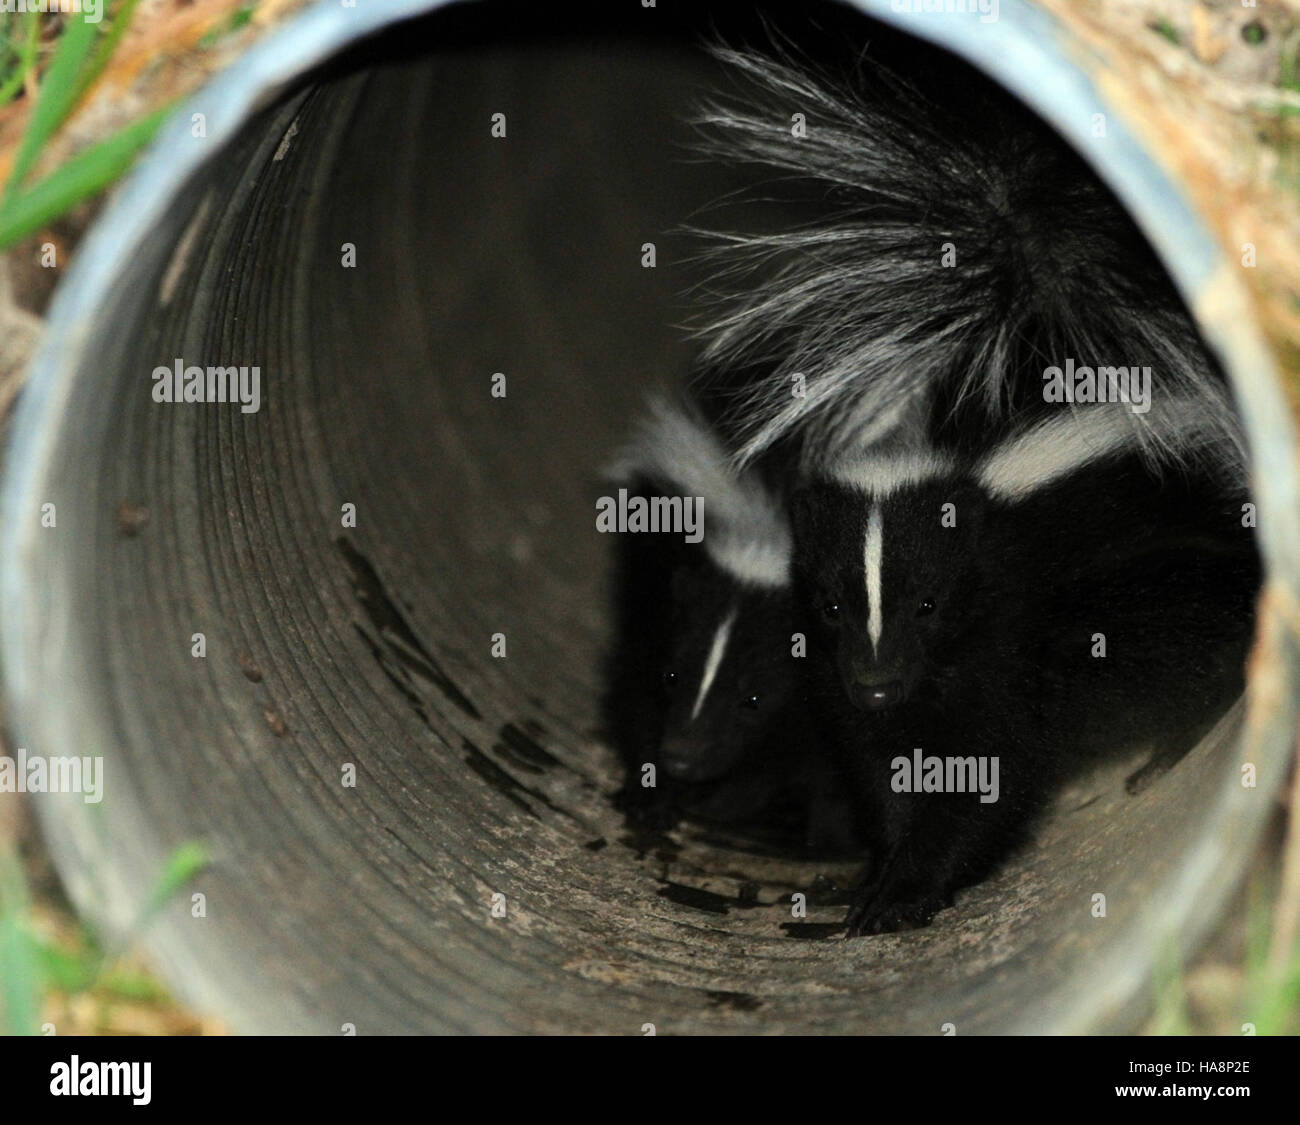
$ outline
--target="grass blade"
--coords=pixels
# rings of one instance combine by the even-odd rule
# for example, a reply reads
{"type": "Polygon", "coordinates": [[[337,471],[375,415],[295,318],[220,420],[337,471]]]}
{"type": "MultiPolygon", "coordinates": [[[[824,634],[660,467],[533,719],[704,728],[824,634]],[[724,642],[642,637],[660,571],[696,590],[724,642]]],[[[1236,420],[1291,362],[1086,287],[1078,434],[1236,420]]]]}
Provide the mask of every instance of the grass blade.
{"type": "Polygon", "coordinates": [[[104,189],[126,170],[140,149],[150,141],[170,110],[170,105],[153,113],[76,156],[27,191],[5,200],[0,207],[0,250],[5,249],[59,217],[76,204],[104,189]]]}
{"type": "Polygon", "coordinates": [[[39,997],[42,987],[32,939],[26,925],[27,914],[25,889],[17,860],[6,848],[0,855],[0,1033],[33,1035],[39,1032],[39,997]]]}
{"type": "Polygon", "coordinates": [[[22,46],[18,51],[14,52],[17,56],[13,72],[6,77],[0,85],[0,107],[9,102],[24,85],[28,74],[35,65],[38,50],[40,33],[39,10],[29,8],[26,19],[26,37],[22,46]]]}
{"type": "Polygon", "coordinates": [[[90,63],[85,69],[79,81],[79,87],[73,100],[75,104],[98,77],[103,70],[132,19],[138,0],[121,0],[114,7],[111,23],[107,31],[99,40],[90,63]]]}
{"type": "Polygon", "coordinates": [[[91,24],[83,17],[70,19],[59,39],[53,61],[40,85],[37,98],[17,152],[6,191],[7,200],[17,194],[44,145],[64,121],[74,106],[80,91],[80,77],[98,34],[98,24],[91,24]]]}
{"type": "Polygon", "coordinates": [[[182,887],[210,864],[210,856],[205,846],[194,840],[178,846],[172,853],[142,909],[133,930],[138,934],[148,923],[182,887]]]}

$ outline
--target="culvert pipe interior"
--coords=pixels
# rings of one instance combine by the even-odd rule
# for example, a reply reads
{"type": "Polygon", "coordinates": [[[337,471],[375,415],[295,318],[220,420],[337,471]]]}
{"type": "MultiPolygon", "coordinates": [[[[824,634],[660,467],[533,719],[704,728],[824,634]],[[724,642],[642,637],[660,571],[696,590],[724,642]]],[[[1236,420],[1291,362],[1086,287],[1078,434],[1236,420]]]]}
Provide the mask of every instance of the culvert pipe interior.
{"type": "MultiPolygon", "coordinates": [[[[676,380],[691,364],[682,293],[701,278],[680,228],[746,181],[746,173],[690,156],[692,105],[723,79],[700,46],[707,21],[512,15],[508,32],[494,5],[372,4],[350,28],[337,12],[312,11],[228,78],[190,105],[102,223],[62,294],[16,426],[6,485],[7,526],[26,528],[4,545],[4,660],[13,736],[28,749],[104,756],[105,801],[48,797],[37,811],[73,900],[112,932],[129,930],[165,856],[183,840],[206,841],[215,861],[196,881],[207,916],[175,901],[151,929],[148,945],[182,995],[244,1031],[635,1032],[776,1031],[1100,1030],[1128,1027],[1146,999],[1150,965],[1169,941],[1193,945],[1226,898],[1280,780],[1290,719],[1289,640],[1266,636],[1266,688],[1231,711],[1174,771],[1135,797],[1114,772],[1075,783],[1059,799],[1032,846],[928,929],[853,942],[832,940],[851,869],[790,856],[693,825],[660,840],[632,834],[610,801],[621,775],[599,729],[600,657],[608,638],[608,545],[593,525],[600,470],[648,390],[676,380]],[[258,407],[161,405],[152,395],[156,367],[255,366],[258,407]],[[424,7],[429,15],[355,44],[365,20],[374,31],[424,7]],[[1259,765],[1259,789],[1241,789],[1241,761],[1259,765]],[[791,920],[790,894],[808,894],[809,918],[791,920]],[[1108,895],[1104,925],[1088,909],[1094,889],[1108,895]],[[39,528],[41,505],[55,504],[57,528],[39,528]],[[212,132],[197,135],[192,114],[208,111],[212,132]],[[661,265],[643,268],[648,241],[661,265]]],[[[1268,375],[1223,354],[1253,433],[1276,415],[1268,375]]],[[[1043,29],[1022,5],[1004,4],[1003,43],[1019,47],[1043,29]]],[[[1285,429],[1269,434],[1257,463],[1293,465],[1285,429]]],[[[1272,548],[1296,534],[1274,481],[1272,548]]],[[[895,34],[839,8],[845,37],[895,34]]],[[[720,9],[709,17],[722,33],[752,33],[749,18],[720,9]]],[[[1120,190],[1156,173],[1146,165],[1112,175],[1120,190]]],[[[959,47],[970,29],[919,29],[959,47]]],[[[1066,89],[1083,80],[1049,52],[1066,89]]],[[[1174,273],[1184,289],[1197,283],[1188,259],[1174,273]]]]}

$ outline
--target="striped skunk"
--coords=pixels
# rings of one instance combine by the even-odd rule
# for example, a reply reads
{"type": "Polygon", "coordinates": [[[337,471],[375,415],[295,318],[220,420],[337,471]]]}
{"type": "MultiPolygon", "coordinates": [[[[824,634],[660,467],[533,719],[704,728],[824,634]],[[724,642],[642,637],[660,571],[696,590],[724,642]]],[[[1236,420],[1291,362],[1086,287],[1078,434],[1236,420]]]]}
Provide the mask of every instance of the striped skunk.
{"type": "MultiPolygon", "coordinates": [[[[1095,407],[1034,424],[973,462],[920,444],[838,461],[793,497],[795,583],[810,637],[808,673],[826,714],[827,740],[879,830],[877,874],[862,888],[848,919],[851,934],[923,924],[962,886],[978,880],[1019,841],[1063,774],[1104,750],[1156,745],[1151,764],[1132,779],[1135,786],[1178,758],[1240,693],[1259,568],[1250,529],[1243,526],[1236,464],[1219,461],[1153,474],[1131,429],[1114,426],[1113,411],[1095,407]],[[898,792],[897,764],[919,748],[928,759],[989,762],[998,790],[987,803],[976,793],[898,792]]],[[[1156,401],[1148,421],[1160,445],[1194,455],[1220,435],[1191,400],[1156,401]]]]}
{"type": "Polygon", "coordinates": [[[1222,442],[1222,423],[1206,421],[1197,404],[1175,399],[1153,403],[1152,425],[1169,430],[1158,440],[1184,454],[1184,463],[1155,472],[1139,453],[1119,439],[1101,408],[1039,424],[1001,447],[982,465],[980,479],[992,498],[999,523],[997,555],[1005,581],[1036,585],[1024,605],[1050,642],[1043,656],[1043,692],[1053,730],[1067,731],[1077,758],[1091,759],[1106,751],[1153,746],[1152,760],[1128,781],[1132,792],[1179,759],[1241,694],[1262,571],[1238,442],[1222,442]],[[1033,534],[1046,526],[1051,537],[1033,534]]]}
{"type": "Polygon", "coordinates": [[[876,859],[871,876],[858,890],[847,920],[850,936],[925,924],[958,887],[977,880],[1017,842],[1057,776],[1057,761],[1041,748],[1036,661],[990,588],[991,571],[980,559],[983,506],[978,486],[938,456],[900,450],[884,458],[842,467],[837,477],[811,482],[793,496],[795,585],[809,641],[808,684],[817,698],[827,752],[848,775],[865,822],[874,830],[870,846],[876,859]],[[998,761],[998,801],[980,805],[978,796],[894,791],[894,764],[918,748],[930,757],[998,761]],[[940,524],[945,504],[956,505],[955,527],[940,524]]]}
{"type": "Polygon", "coordinates": [[[761,481],[757,470],[735,474],[716,435],[695,409],[656,400],[642,419],[635,439],[606,474],[638,496],[702,496],[705,516],[704,539],[695,545],[667,533],[624,535],[617,545],[614,642],[608,664],[603,708],[606,725],[628,772],[621,803],[632,818],[660,827],[671,826],[683,812],[725,824],[769,827],[785,823],[810,846],[846,851],[855,841],[851,810],[833,774],[833,764],[814,755],[801,766],[797,756],[809,753],[805,706],[792,650],[793,606],[789,588],[790,530],[782,502],[761,481]],[[654,785],[647,785],[649,767],[654,766],[654,785]]]}
{"type": "Polygon", "coordinates": [[[701,121],[714,155],[770,170],[819,196],[819,216],[806,224],[758,233],[713,234],[711,307],[697,325],[702,346],[698,392],[722,397],[739,472],[779,452],[796,460],[802,482],[792,497],[795,610],[810,639],[805,681],[823,725],[824,753],[847,776],[877,859],[847,918],[850,935],[924,924],[962,887],[982,878],[1023,836],[1062,775],[1093,750],[1159,737],[1154,769],[1167,762],[1239,692],[1259,563],[1240,513],[1245,449],[1228,392],[1160,263],[1129,217],[1078,155],[1011,97],[959,67],[925,73],[924,88],[862,61],[843,79],[780,47],[768,53],[722,48],[714,53],[754,90],[748,104],[714,102],[701,121]],[[993,763],[991,792],[919,792],[897,763],[993,763]]]}

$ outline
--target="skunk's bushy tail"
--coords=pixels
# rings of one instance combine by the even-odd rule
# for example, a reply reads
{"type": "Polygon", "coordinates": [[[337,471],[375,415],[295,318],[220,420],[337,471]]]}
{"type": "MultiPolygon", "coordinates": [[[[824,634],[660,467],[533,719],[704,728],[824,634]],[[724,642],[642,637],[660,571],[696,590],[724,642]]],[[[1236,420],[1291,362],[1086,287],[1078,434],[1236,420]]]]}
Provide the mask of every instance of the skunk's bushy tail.
{"type": "MultiPolygon", "coordinates": [[[[709,232],[713,298],[697,329],[704,346],[701,382],[739,370],[763,372],[732,392],[727,421],[742,466],[794,435],[814,465],[883,436],[919,404],[951,414],[971,410],[978,426],[1015,425],[1022,412],[1042,409],[1044,368],[1065,364],[1152,367],[1153,411],[1165,395],[1191,401],[1206,415],[1200,428],[1221,427],[1222,442],[1198,442],[1196,450],[1231,448],[1241,459],[1241,437],[1223,380],[1207,356],[1167,276],[1133,223],[1082,160],[1038,120],[1000,91],[960,82],[927,94],[865,61],[850,75],[836,79],[790,53],[716,48],[718,58],[741,77],[749,95],[707,105],[699,123],[714,158],[755,164],[815,189],[824,198],[826,217],[793,229],[751,234],[709,232]],[[795,374],[803,375],[806,397],[792,395],[795,374]],[[794,114],[803,114],[807,133],[795,136],[794,114]]],[[[1151,427],[1128,409],[1111,411],[1118,424],[1138,428],[1137,442],[1155,461],[1189,456],[1168,427],[1151,427]]]]}

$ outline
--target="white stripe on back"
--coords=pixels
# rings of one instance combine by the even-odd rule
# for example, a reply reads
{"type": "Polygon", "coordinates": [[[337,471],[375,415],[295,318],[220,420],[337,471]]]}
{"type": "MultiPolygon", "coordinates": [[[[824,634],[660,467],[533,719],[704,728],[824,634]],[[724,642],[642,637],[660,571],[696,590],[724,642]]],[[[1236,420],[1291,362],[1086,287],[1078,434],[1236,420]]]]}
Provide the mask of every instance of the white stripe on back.
{"type": "Polygon", "coordinates": [[[874,655],[883,630],[882,588],[883,540],[883,518],[880,503],[875,503],[872,507],[868,519],[864,551],[864,561],[869,612],[868,627],[874,655]]]}
{"type": "Polygon", "coordinates": [[[979,469],[979,481],[990,494],[1004,500],[1019,499],[1053,483],[1090,463],[1139,445],[1139,434],[1131,421],[1114,411],[1093,408],[1060,415],[1031,428],[996,448],[979,469]]]}
{"type": "Polygon", "coordinates": [[[788,534],[764,540],[731,535],[725,527],[719,532],[705,536],[704,546],[711,560],[720,568],[745,585],[767,588],[782,588],[790,584],[790,542],[788,534]]]}
{"type": "Polygon", "coordinates": [[[1092,463],[1116,454],[1143,451],[1148,457],[1163,456],[1175,462],[1187,455],[1197,454],[1215,459],[1230,478],[1241,474],[1241,452],[1230,434],[1225,436],[1223,420],[1198,399],[1174,397],[1154,400],[1149,415],[1133,415],[1115,404],[1087,406],[1038,424],[997,446],[977,470],[978,480],[991,495],[1010,502],[1021,499],[1092,463]]]}
{"type": "Polygon", "coordinates": [[[731,629],[738,612],[737,608],[733,608],[717,629],[708,655],[699,689],[691,715],[692,722],[698,715],[723,659],[731,629]]]}

